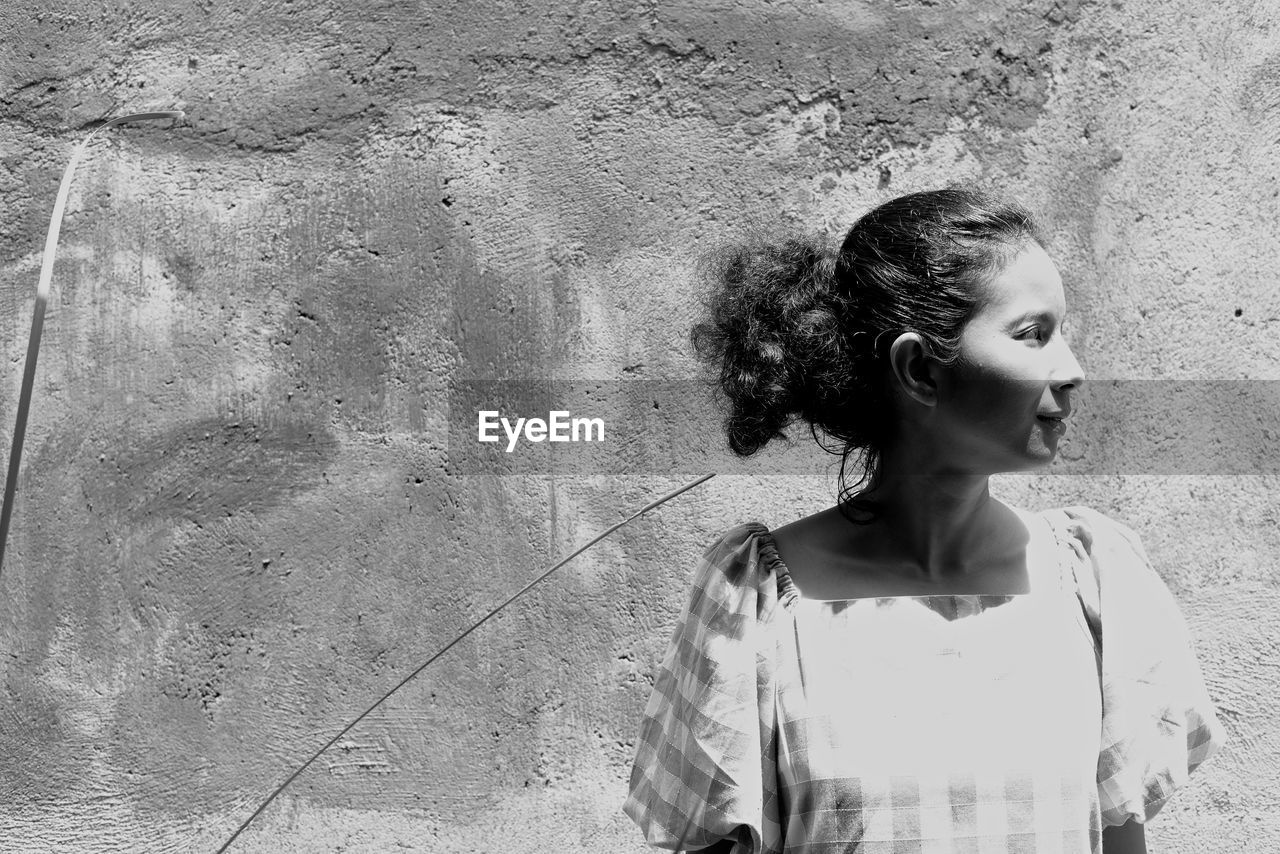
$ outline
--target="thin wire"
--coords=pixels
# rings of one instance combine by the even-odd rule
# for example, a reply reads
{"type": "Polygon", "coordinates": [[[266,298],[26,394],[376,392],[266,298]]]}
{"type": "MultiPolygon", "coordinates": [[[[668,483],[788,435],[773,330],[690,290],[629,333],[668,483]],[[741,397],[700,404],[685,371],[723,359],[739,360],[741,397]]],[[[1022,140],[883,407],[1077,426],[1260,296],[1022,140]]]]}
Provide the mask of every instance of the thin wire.
{"type": "Polygon", "coordinates": [[[224,854],[236,839],[276,798],[287,787],[309,767],[321,755],[394,694],[457,644],[522,595],[573,559],[620,528],[653,509],[714,477],[714,473],[710,473],[680,487],[651,502],[628,517],[616,523],[550,567],[448,643],[398,683],[330,739],[277,787],[271,793],[217,850],[216,854],[224,854]]]}
{"type": "Polygon", "coordinates": [[[125,122],[161,119],[182,119],[185,113],[177,110],[129,114],[109,120],[94,128],[76,148],[64,172],[56,198],[46,239],[33,314],[4,491],[3,504],[0,508],[0,569],[2,565],[12,512],[34,380],[57,243],[73,175],[86,150],[88,144],[98,132],[125,122]]]}

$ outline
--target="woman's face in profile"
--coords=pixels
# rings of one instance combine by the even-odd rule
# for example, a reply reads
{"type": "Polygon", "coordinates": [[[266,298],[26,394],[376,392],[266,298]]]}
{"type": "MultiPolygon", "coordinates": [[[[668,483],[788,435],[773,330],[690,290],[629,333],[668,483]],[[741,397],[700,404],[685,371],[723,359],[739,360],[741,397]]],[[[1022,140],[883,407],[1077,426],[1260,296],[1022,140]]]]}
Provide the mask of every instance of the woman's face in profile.
{"type": "Polygon", "coordinates": [[[967,323],[961,335],[958,361],[942,373],[934,422],[941,432],[937,435],[955,454],[954,458],[967,470],[985,473],[1025,470],[1049,463],[1055,454],[1072,405],[1071,394],[1084,380],[1083,372],[1061,332],[1066,310],[1061,277],[1045,250],[1032,241],[1017,251],[1000,273],[984,286],[985,304],[967,323]]]}

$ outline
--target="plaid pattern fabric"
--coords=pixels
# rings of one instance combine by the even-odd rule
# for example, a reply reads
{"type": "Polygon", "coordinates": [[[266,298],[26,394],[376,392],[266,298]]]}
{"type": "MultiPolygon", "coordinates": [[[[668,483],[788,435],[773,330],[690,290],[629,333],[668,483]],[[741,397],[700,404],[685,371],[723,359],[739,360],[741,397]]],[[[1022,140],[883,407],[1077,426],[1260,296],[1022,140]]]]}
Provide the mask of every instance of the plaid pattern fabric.
{"type": "Polygon", "coordinates": [[[1136,533],[1090,508],[1074,507],[1060,511],[1058,530],[1072,535],[1063,539],[1073,550],[1079,588],[1086,592],[1084,609],[1096,633],[1101,634],[1104,714],[1097,779],[1104,825],[1120,825],[1131,819],[1142,822],[1154,816],[1178,787],[1225,741],[1225,733],[1210,702],[1182,615],[1170,591],[1153,569],[1136,533]]]}
{"type": "Polygon", "coordinates": [[[781,851],[782,840],[776,784],[773,643],[779,589],[770,568],[760,564],[758,546],[765,527],[752,524],[732,529],[703,554],[696,573],[690,600],[680,618],[645,712],[630,793],[623,810],[642,826],[649,844],[671,850],[698,850],[724,839],[739,840],[734,852],[781,851]]]}
{"type": "Polygon", "coordinates": [[[1074,510],[1025,519],[1033,535],[1031,591],[1026,595],[897,597],[829,602],[805,600],[791,582],[766,529],[756,523],[732,529],[704,553],[645,713],[625,811],[640,825],[650,845],[672,850],[696,850],[730,839],[733,852],[893,852],[1061,852],[1099,854],[1102,826],[1151,816],[1221,738],[1175,606],[1131,534],[1099,514],[1074,510]],[[1155,586],[1164,592],[1157,618],[1148,613],[1155,586]],[[1100,613],[1107,614],[1106,644],[1099,655],[1100,613]]]}

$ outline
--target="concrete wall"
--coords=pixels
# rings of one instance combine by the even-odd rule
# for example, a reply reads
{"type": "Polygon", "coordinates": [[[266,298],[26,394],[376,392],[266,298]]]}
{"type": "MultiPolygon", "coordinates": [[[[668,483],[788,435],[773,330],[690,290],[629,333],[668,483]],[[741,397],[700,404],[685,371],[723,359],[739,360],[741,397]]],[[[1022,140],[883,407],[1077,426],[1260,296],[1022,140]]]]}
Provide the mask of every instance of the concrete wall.
{"type": "MultiPolygon", "coordinates": [[[[1280,252],[1273,238],[1280,211],[1280,6],[1266,2],[1011,0],[632,2],[407,2],[50,0],[32,9],[0,9],[0,301],[5,379],[0,386],[0,439],[8,446],[43,236],[61,171],[84,123],[115,110],[185,108],[186,122],[115,129],[95,145],[75,184],[60,250],[13,530],[0,586],[0,849],[20,851],[211,851],[316,747],[491,606],[575,545],[686,478],[683,473],[487,475],[449,462],[449,382],[478,378],[671,379],[695,375],[686,336],[691,262],[711,243],[759,221],[838,231],[874,202],[962,178],[1018,194],[1045,216],[1067,285],[1076,350],[1093,378],[1277,380],[1280,369],[1280,252]]],[[[721,476],[597,547],[452,650],[312,766],[237,842],[234,851],[642,851],[620,809],[638,718],[696,553],[718,531],[751,517],[776,525],[831,502],[830,476],[721,476]]],[[[1280,731],[1273,712],[1280,617],[1274,476],[1117,474],[999,478],[999,494],[1032,507],[1089,503],[1134,525],[1185,607],[1232,742],[1152,826],[1153,851],[1270,851],[1280,846],[1280,731]]],[[[713,412],[679,413],[707,443],[715,441],[713,412]]],[[[1170,415],[1156,410],[1133,427],[1158,434],[1170,415]]]]}

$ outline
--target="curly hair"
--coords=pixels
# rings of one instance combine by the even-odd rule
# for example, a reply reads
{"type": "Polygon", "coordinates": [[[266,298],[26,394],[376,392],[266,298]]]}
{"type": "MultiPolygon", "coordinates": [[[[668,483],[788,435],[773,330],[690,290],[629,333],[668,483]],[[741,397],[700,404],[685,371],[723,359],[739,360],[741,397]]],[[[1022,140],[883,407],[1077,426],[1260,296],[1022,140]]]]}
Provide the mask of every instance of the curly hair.
{"type": "Polygon", "coordinates": [[[715,251],[702,260],[701,276],[710,287],[704,315],[691,332],[696,354],[718,371],[718,385],[729,406],[724,425],[730,448],[741,457],[754,454],[796,422],[804,422],[823,449],[840,456],[840,506],[855,505],[859,489],[877,484],[881,456],[896,426],[887,368],[888,347],[902,331],[920,334],[934,359],[949,365],[957,359],[959,338],[966,323],[982,307],[984,282],[989,281],[1026,242],[1045,243],[1032,214],[1022,206],[970,188],[951,187],[898,197],[871,210],[854,223],[837,250],[817,238],[752,239],[715,251]],[[857,456],[862,475],[851,484],[847,477],[849,462],[857,456]]]}

